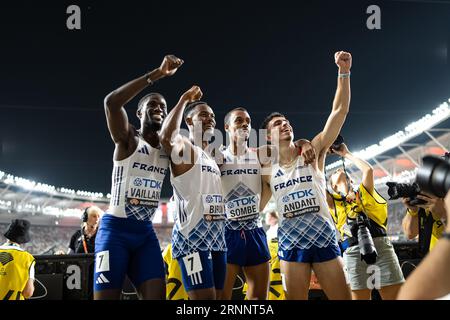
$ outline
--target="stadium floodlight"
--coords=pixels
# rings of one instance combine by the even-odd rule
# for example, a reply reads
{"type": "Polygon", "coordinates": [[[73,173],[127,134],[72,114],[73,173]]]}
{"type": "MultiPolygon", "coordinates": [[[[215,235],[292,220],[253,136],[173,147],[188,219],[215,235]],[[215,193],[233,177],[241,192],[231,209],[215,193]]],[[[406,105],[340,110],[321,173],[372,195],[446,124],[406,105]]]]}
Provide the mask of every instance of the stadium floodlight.
{"type": "MultiPolygon", "coordinates": [[[[360,151],[354,153],[356,156],[366,160],[373,158],[399,146],[414,137],[419,135],[435,126],[441,122],[444,121],[450,117],[450,110],[448,102],[444,102],[440,106],[433,110],[431,114],[426,115],[420,119],[406,126],[404,130],[396,133],[380,141],[378,144],[372,145],[360,151]]],[[[327,166],[326,165],[326,170],[331,170],[339,166],[342,162],[336,161],[327,166]]]]}
{"type": "Polygon", "coordinates": [[[110,199],[111,198],[111,194],[109,192],[106,197],[108,198],[106,199],[110,199]]]}
{"type": "Polygon", "coordinates": [[[1,171],[0,172],[0,179],[4,179],[2,178],[6,175],[5,172],[1,171]]]}

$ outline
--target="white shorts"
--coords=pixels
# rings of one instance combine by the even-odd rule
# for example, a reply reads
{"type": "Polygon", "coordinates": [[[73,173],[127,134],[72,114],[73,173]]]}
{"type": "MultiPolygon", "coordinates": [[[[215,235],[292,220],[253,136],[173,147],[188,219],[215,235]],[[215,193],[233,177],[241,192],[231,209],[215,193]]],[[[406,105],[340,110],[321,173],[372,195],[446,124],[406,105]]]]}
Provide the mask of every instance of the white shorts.
{"type": "Polygon", "coordinates": [[[347,284],[349,284],[352,290],[375,289],[379,289],[386,286],[404,283],[404,277],[399,262],[398,258],[388,237],[378,237],[373,239],[374,243],[378,255],[375,264],[369,265],[361,259],[360,251],[358,245],[347,248],[343,255],[344,261],[344,268],[347,284]]]}

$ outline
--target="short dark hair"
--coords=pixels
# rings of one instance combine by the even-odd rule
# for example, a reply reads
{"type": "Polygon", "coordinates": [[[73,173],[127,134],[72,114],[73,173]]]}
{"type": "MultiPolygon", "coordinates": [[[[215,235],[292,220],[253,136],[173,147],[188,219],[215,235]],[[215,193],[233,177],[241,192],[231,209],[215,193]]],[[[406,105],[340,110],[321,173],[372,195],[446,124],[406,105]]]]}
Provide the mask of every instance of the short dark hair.
{"type": "Polygon", "coordinates": [[[233,112],[238,111],[248,112],[245,108],[241,107],[236,107],[238,108],[235,108],[229,111],[225,116],[224,120],[224,124],[229,124],[230,119],[233,112]]]}
{"type": "Polygon", "coordinates": [[[163,98],[165,98],[159,93],[153,92],[151,93],[150,93],[141,98],[138,103],[138,107],[137,112],[139,112],[142,108],[147,100],[148,100],[153,96],[159,96],[163,98]]]}
{"type": "Polygon", "coordinates": [[[183,117],[186,122],[187,117],[189,117],[193,110],[199,105],[203,104],[208,105],[208,103],[203,101],[196,101],[187,105],[184,111],[183,116],[183,117]]]}
{"type": "Polygon", "coordinates": [[[267,127],[269,123],[273,118],[278,117],[282,117],[287,118],[284,115],[278,112],[273,112],[267,116],[263,121],[260,127],[262,129],[267,129],[267,127]]]}

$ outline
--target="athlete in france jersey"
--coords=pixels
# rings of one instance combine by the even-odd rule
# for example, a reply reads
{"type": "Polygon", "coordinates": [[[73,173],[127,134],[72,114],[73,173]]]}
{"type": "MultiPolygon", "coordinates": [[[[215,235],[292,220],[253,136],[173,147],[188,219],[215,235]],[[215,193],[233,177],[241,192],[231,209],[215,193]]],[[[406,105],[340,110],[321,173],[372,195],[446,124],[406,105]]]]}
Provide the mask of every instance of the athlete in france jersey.
{"type": "Polygon", "coordinates": [[[249,287],[247,291],[247,299],[252,300],[256,299],[261,300],[267,299],[269,287],[270,271],[270,255],[265,231],[262,227],[260,216],[261,182],[261,168],[257,150],[248,148],[248,143],[251,127],[251,121],[249,113],[244,108],[240,107],[228,112],[225,117],[225,126],[230,142],[227,148],[223,150],[222,155],[223,160],[220,167],[222,179],[222,184],[225,201],[225,209],[227,217],[225,229],[225,237],[227,245],[227,266],[225,282],[222,298],[226,300],[231,299],[234,285],[238,274],[245,273],[249,287]]]}
{"type": "Polygon", "coordinates": [[[163,180],[168,168],[169,159],[160,146],[159,132],[167,113],[167,104],[163,96],[157,93],[146,94],[138,103],[137,116],[141,122],[139,131],[128,121],[128,116],[124,106],[144,89],[155,81],[174,74],[184,61],[170,54],[164,58],[160,67],[123,85],[110,93],[104,100],[104,107],[109,131],[115,146],[113,160],[112,185],[110,209],[103,215],[95,242],[94,296],[95,300],[119,300],[126,275],[130,279],[137,291],[139,299],[165,299],[165,271],[159,242],[153,227],[152,221],[160,199],[163,180]]]}
{"type": "Polygon", "coordinates": [[[233,230],[251,230],[262,227],[262,223],[259,214],[259,210],[261,190],[261,166],[258,159],[257,152],[254,150],[248,149],[246,154],[242,156],[234,156],[228,147],[223,152],[223,163],[220,167],[226,214],[227,218],[226,223],[226,228],[233,230]]]}
{"type": "Polygon", "coordinates": [[[271,188],[279,213],[279,218],[278,239],[280,252],[296,248],[305,249],[309,249],[313,246],[320,248],[328,247],[331,243],[337,245],[335,226],[327,206],[325,190],[325,180],[324,175],[317,172],[311,165],[305,166],[304,161],[302,157],[297,157],[296,161],[289,167],[282,167],[278,164],[272,165],[272,171],[270,183],[271,188]]]}
{"type": "Polygon", "coordinates": [[[175,201],[175,223],[172,238],[173,257],[177,259],[181,269],[183,284],[191,300],[220,298],[224,283],[226,267],[226,245],[224,235],[224,222],[225,216],[219,168],[211,155],[210,147],[208,143],[216,125],[214,112],[206,102],[198,101],[203,95],[199,87],[194,86],[183,94],[175,107],[171,110],[161,131],[161,143],[171,159],[171,179],[175,201]],[[180,128],[183,118],[189,129],[189,138],[181,135],[180,128]]]}
{"type": "Polygon", "coordinates": [[[123,160],[119,161],[115,160],[112,176],[112,185],[110,205],[109,209],[106,214],[110,214],[120,218],[126,218],[144,221],[152,221],[155,212],[158,207],[163,181],[168,169],[169,159],[163,150],[154,148],[140,137],[137,148],[131,156],[123,160]]]}
{"type": "Polygon", "coordinates": [[[193,146],[196,150],[197,159],[195,159],[195,165],[187,172],[179,176],[175,177],[171,174],[171,182],[173,187],[176,211],[174,219],[174,227],[172,235],[172,254],[173,258],[178,258],[192,253],[196,251],[226,251],[224,232],[224,225],[225,217],[220,172],[215,160],[208,155],[199,147],[193,146]]]}
{"type": "Polygon", "coordinates": [[[337,233],[327,207],[325,188],[324,171],[325,156],[336,139],[344,123],[350,104],[350,71],[352,58],[349,53],[341,51],[335,53],[335,62],[339,68],[337,80],[337,87],[331,112],[322,130],[311,140],[311,144],[317,156],[317,160],[306,167],[294,141],[293,129],[288,119],[282,113],[272,113],[263,121],[262,128],[267,130],[266,138],[274,147],[277,157],[268,162],[262,160],[262,195],[261,199],[262,207],[266,204],[272,195],[275,199],[280,218],[278,232],[280,265],[287,299],[303,300],[308,299],[309,283],[312,269],[319,280],[326,294],[329,299],[351,299],[351,294],[345,280],[341,255],[337,242],[337,233]]]}

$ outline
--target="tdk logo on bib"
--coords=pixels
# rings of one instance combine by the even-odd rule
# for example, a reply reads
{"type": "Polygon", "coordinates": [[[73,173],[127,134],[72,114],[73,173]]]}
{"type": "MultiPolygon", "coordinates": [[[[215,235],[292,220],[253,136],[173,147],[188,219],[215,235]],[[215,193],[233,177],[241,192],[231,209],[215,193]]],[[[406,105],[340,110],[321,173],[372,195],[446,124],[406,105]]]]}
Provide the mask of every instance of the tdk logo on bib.
{"type": "Polygon", "coordinates": [[[253,196],[243,197],[235,199],[228,200],[226,206],[226,212],[228,220],[235,220],[235,221],[252,219],[259,216],[258,206],[259,200],[258,196],[254,195],[253,196]]]}
{"type": "Polygon", "coordinates": [[[156,189],[161,189],[162,185],[162,182],[144,178],[135,178],[134,181],[134,186],[139,187],[149,188],[156,189]]]}
{"type": "Polygon", "coordinates": [[[292,218],[297,217],[306,213],[312,213],[320,211],[320,207],[317,202],[312,189],[307,189],[303,190],[300,190],[289,194],[282,197],[281,199],[283,211],[283,217],[288,218],[292,218]]]}
{"type": "Polygon", "coordinates": [[[301,190],[296,192],[290,193],[290,194],[283,197],[282,200],[285,203],[287,203],[291,201],[301,199],[307,197],[314,197],[313,190],[311,189],[307,190],[301,190]]]}

